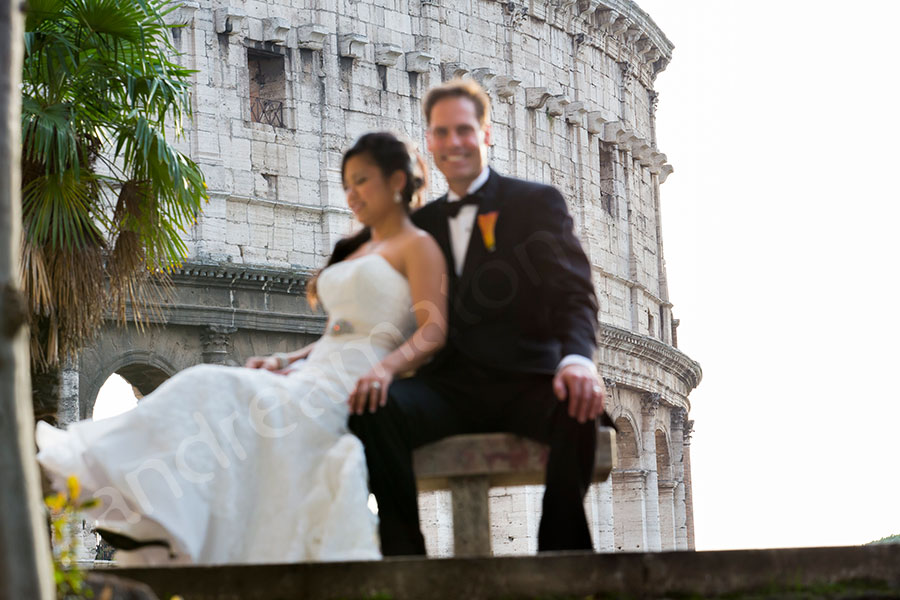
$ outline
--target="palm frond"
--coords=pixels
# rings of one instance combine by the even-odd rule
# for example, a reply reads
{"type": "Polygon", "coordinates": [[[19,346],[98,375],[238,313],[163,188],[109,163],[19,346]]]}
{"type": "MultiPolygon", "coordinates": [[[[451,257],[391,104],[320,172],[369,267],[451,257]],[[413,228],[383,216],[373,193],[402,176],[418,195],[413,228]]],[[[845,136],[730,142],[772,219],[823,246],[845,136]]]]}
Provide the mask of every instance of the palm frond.
{"type": "Polygon", "coordinates": [[[29,0],[23,71],[23,218],[26,234],[22,269],[33,313],[35,365],[51,365],[89,340],[102,323],[103,310],[112,307],[123,321],[129,306],[131,318],[145,318],[166,286],[160,286],[157,274],[182,261],[187,251],[182,234],[194,223],[207,195],[203,174],[195,163],[173,147],[165,132],[182,132],[182,119],[191,117],[190,88],[192,71],[178,65],[163,17],[178,5],[167,0],[29,0]]]}

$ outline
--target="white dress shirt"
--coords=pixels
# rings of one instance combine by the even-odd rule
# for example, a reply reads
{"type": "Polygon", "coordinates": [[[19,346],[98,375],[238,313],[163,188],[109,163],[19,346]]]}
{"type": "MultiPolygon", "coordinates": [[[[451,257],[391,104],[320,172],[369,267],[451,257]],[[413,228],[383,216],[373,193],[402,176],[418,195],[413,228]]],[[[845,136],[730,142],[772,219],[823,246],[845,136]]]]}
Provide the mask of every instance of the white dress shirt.
{"type": "MultiPolygon", "coordinates": [[[[448,222],[451,247],[453,254],[455,269],[457,276],[461,276],[468,247],[474,226],[478,209],[478,205],[467,205],[460,208],[458,214],[454,217],[448,217],[448,222]]],[[[481,188],[486,182],[490,174],[489,168],[485,167],[467,189],[467,194],[472,194],[481,188]]],[[[462,198],[450,189],[447,195],[447,202],[457,201],[462,198]]]]}
{"type": "MultiPolygon", "coordinates": [[[[448,217],[448,223],[451,249],[453,254],[455,270],[458,277],[462,275],[466,254],[474,227],[478,209],[478,205],[466,205],[461,207],[457,215],[453,217],[448,217]]],[[[577,364],[584,366],[597,374],[596,366],[590,358],[575,354],[571,354],[564,357],[557,367],[557,371],[568,365],[577,364]]],[[[477,191],[486,183],[490,173],[489,167],[485,167],[482,171],[470,185],[467,190],[468,195],[472,194],[477,191]]],[[[448,202],[457,201],[462,198],[452,190],[448,190],[447,197],[448,202]]]]}

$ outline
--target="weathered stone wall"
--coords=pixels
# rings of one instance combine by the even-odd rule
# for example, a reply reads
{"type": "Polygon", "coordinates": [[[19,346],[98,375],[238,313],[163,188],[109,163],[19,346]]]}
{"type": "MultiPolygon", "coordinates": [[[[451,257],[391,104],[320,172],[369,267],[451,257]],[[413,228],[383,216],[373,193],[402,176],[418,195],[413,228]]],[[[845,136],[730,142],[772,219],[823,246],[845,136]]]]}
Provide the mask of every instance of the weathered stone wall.
{"type": "MultiPolygon", "coordinates": [[[[188,0],[169,19],[184,26],[172,35],[184,65],[196,70],[193,98],[195,116],[181,145],[205,170],[211,200],[188,239],[191,263],[176,279],[177,300],[166,307],[162,329],[142,333],[109,330],[79,363],[78,414],[89,416],[98,383],[114,371],[148,379],[200,362],[240,363],[248,356],[300,345],[320,332],[324,321],[304,301],[301,290],[311,271],[321,266],[336,241],[354,227],[339,180],[341,153],[360,133],[381,127],[401,131],[424,146],[421,99],[427,88],[456,75],[481,81],[493,99],[494,142],[490,163],[502,173],[554,184],[564,193],[593,268],[602,324],[598,365],[611,387],[610,410],[622,429],[618,442],[619,464],[610,481],[591,487],[585,505],[598,551],[692,548],[688,395],[701,379],[699,365],[673,347],[675,323],[667,290],[659,208],[659,186],[673,170],[656,146],[653,80],[671,59],[672,45],[649,17],[631,0],[532,0],[524,5],[490,0],[220,0],[210,5],[188,0]]],[[[542,487],[493,489],[491,510],[496,554],[535,552],[542,487]]],[[[434,493],[419,498],[430,554],[447,555],[453,546],[447,493],[434,493]]],[[[433,172],[431,196],[444,192],[443,178],[433,172]]]]}
{"type": "Polygon", "coordinates": [[[597,289],[606,322],[670,342],[671,319],[662,274],[662,245],[658,233],[658,181],[666,171],[665,156],[654,149],[652,79],[667,61],[671,47],[656,27],[629,2],[630,13],[592,2],[593,9],[555,8],[552,2],[534,2],[529,16],[503,3],[482,0],[448,3],[406,1],[386,2],[297,1],[265,4],[235,0],[227,8],[184,8],[172,18],[188,24],[176,38],[186,64],[197,69],[196,116],[185,145],[206,171],[213,198],[193,236],[194,259],[272,266],[319,266],[337,239],[352,227],[339,181],[340,152],[359,134],[375,128],[397,129],[421,141],[424,133],[419,101],[425,89],[453,75],[468,74],[480,80],[494,96],[492,164],[504,173],[552,183],[564,191],[596,270],[597,289]],[[252,121],[249,55],[257,50],[283,58],[283,128],[252,121]],[[222,30],[230,13],[231,32],[217,33],[217,17],[222,30]]]}

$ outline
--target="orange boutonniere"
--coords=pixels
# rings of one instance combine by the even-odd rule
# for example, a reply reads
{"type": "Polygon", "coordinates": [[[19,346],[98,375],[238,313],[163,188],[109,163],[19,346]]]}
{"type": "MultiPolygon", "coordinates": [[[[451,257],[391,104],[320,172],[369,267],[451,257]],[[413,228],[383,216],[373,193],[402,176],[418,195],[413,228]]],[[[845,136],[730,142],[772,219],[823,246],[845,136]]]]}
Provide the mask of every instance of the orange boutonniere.
{"type": "Polygon", "coordinates": [[[477,215],[478,225],[481,231],[482,237],[485,247],[489,252],[493,252],[496,248],[495,231],[495,227],[499,212],[495,211],[477,215]]]}

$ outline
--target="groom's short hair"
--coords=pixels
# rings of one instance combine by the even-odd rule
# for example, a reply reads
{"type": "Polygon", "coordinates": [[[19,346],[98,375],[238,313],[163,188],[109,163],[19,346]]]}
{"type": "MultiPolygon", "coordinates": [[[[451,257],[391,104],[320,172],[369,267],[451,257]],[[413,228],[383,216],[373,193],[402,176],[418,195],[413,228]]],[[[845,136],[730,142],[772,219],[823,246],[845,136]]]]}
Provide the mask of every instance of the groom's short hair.
{"type": "Polygon", "coordinates": [[[490,119],[490,98],[482,87],[474,80],[466,78],[456,78],[428,90],[423,100],[423,109],[426,125],[430,125],[430,116],[435,103],[447,98],[467,98],[472,101],[475,107],[478,121],[482,126],[490,119]]]}

